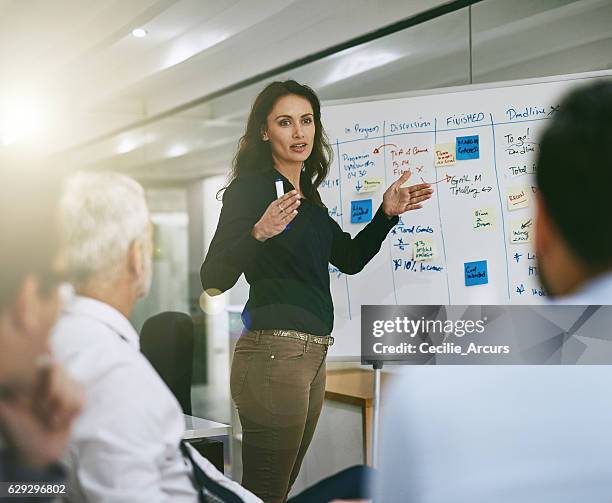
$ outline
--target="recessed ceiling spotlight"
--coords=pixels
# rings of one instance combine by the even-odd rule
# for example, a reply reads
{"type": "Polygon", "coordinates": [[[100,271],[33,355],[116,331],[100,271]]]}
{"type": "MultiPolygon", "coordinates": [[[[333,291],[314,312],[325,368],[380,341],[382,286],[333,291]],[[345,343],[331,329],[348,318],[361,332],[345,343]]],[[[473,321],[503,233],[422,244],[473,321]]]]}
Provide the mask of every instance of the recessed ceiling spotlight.
{"type": "Polygon", "coordinates": [[[166,157],[179,157],[184,155],[188,153],[190,149],[186,146],[182,144],[174,144],[170,146],[170,147],[166,152],[166,157]]]}
{"type": "Polygon", "coordinates": [[[137,28],[132,31],[132,35],[137,38],[142,38],[146,37],[148,33],[147,30],[146,30],[142,28],[137,28]]]}

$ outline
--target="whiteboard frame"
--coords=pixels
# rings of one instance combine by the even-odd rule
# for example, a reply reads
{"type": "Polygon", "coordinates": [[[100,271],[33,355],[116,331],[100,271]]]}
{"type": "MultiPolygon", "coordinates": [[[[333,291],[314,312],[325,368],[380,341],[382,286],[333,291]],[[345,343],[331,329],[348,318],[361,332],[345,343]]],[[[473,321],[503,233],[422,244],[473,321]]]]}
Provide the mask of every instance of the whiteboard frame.
{"type": "Polygon", "coordinates": [[[612,78],[612,70],[597,70],[599,71],[586,72],[571,74],[565,74],[543,77],[537,77],[526,79],[521,79],[510,81],[501,81],[476,84],[468,84],[460,86],[454,86],[386,94],[382,95],[367,96],[359,98],[352,98],[322,101],[321,108],[332,106],[399,99],[434,95],[441,94],[448,94],[484,90],[494,88],[518,87],[535,84],[561,82],[580,80],[585,80],[600,77],[608,77],[612,78]]]}
{"type": "MultiPolygon", "coordinates": [[[[430,96],[440,94],[448,94],[491,89],[498,89],[510,87],[518,87],[536,84],[586,80],[601,77],[608,78],[612,78],[612,70],[596,70],[598,71],[585,72],[570,74],[564,74],[542,77],[538,77],[508,81],[501,81],[476,84],[468,84],[460,86],[454,86],[439,88],[418,90],[357,98],[352,98],[324,101],[321,102],[321,108],[342,105],[391,100],[415,97],[430,96]]],[[[361,355],[329,355],[326,360],[332,363],[344,362],[351,363],[361,363],[361,355]]]]}

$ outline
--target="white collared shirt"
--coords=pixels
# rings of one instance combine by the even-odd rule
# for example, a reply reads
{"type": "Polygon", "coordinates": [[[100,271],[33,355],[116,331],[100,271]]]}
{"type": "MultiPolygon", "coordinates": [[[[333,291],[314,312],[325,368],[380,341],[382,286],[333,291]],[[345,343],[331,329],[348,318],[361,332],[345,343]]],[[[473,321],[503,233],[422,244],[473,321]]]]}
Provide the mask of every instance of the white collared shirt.
{"type": "Polygon", "coordinates": [[[70,374],[86,387],[86,404],[72,431],[66,462],[70,475],[68,487],[71,493],[68,501],[83,502],[197,502],[198,498],[193,479],[191,463],[183,458],[179,446],[184,430],[184,417],[177,401],[153,368],[139,350],[139,337],[127,318],[111,306],[90,298],[77,297],[62,314],[53,332],[52,341],[54,353],[70,374]]]}

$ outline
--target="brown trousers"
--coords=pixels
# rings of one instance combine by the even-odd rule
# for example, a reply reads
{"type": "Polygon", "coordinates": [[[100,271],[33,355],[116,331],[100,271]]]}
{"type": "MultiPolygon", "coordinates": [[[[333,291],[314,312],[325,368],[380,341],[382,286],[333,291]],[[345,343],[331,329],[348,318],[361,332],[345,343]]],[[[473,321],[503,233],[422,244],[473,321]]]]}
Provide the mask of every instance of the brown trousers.
{"type": "Polygon", "coordinates": [[[298,474],[305,454],[312,439],[324,400],[326,372],[325,361],[328,347],[293,339],[268,335],[261,335],[245,329],[236,345],[232,365],[230,383],[232,397],[237,407],[243,432],[242,445],[243,478],[242,485],[257,495],[266,503],[281,503],[285,500],[298,474]]]}

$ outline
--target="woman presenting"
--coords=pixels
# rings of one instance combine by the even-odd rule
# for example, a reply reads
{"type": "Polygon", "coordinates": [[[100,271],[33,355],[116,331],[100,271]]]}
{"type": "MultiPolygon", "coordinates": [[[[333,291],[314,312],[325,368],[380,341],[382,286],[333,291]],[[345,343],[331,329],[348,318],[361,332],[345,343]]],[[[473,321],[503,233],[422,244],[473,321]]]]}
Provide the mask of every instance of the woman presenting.
{"type": "Polygon", "coordinates": [[[249,299],[241,315],[245,328],[235,348],[230,381],[232,397],[237,407],[243,431],[242,455],[243,467],[243,485],[267,502],[283,502],[297,476],[315,429],[324,399],[326,371],[325,361],[333,325],[333,309],[328,268],[329,262],[346,274],[354,274],[362,270],[379,250],[384,239],[403,212],[417,209],[433,194],[430,185],[422,184],[401,188],[411,174],[405,173],[385,191],[382,203],[372,220],[353,238],[330,217],[317,189],[328,173],[332,152],[321,123],[319,99],[310,88],[291,81],[270,83],[256,98],[234,160],[231,181],[223,194],[223,205],[218,226],[201,270],[202,285],[210,296],[231,289],[243,272],[250,286],[249,299]],[[282,181],[284,195],[277,197],[276,180],[282,181]]]}

